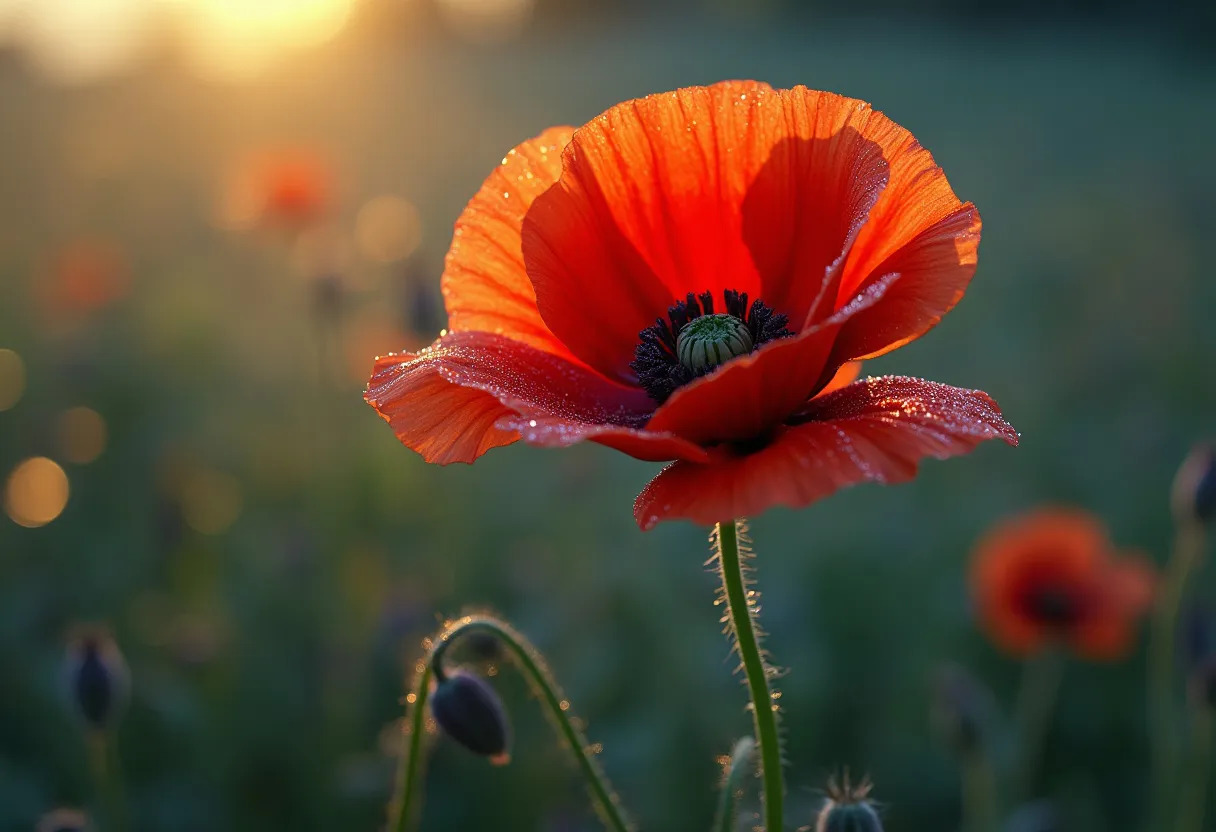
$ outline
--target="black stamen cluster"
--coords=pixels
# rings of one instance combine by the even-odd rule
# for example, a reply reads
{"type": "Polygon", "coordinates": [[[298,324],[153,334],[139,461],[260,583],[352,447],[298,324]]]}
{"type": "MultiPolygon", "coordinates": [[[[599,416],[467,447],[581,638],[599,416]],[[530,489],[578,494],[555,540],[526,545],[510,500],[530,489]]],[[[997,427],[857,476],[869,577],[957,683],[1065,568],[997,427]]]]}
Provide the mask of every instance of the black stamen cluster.
{"type": "MultiPolygon", "coordinates": [[[[661,405],[677,388],[710,371],[715,367],[706,367],[695,371],[687,368],[678,360],[676,343],[682,328],[699,317],[715,314],[713,293],[705,292],[698,295],[692,293],[668,308],[668,320],[657,318],[655,324],[639,332],[640,343],[635,350],[635,359],[630,365],[637,375],[641,386],[661,405]]],[[[752,336],[754,348],[769,341],[794,335],[787,327],[788,316],[777,313],[758,299],[748,305],[748,295],[734,290],[723,290],[725,312],[744,322],[752,336]]]]}

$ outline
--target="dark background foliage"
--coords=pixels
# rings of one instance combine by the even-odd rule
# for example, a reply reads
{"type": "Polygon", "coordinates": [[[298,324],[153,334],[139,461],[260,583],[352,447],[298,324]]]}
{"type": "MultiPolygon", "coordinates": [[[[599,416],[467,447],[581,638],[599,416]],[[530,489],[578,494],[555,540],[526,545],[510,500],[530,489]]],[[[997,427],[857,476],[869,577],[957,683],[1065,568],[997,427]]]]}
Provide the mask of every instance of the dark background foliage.
{"type": "MultiPolygon", "coordinates": [[[[1216,214],[1216,70],[1210,60],[1211,5],[1167,9],[1143,2],[924,3],[915,17],[899,2],[833,9],[818,3],[540,3],[531,25],[509,40],[471,43],[426,4],[366,0],[336,39],[239,82],[204,80],[185,67],[171,37],[125,72],[63,86],[48,82],[15,45],[0,56],[0,345],[21,355],[28,380],[23,398],[0,416],[0,470],[41,454],[63,463],[72,491],[61,517],[32,530],[0,517],[0,830],[28,830],[47,809],[92,801],[80,732],[60,694],[58,665],[74,622],[109,621],[132,669],[133,697],[118,736],[136,830],[377,829],[389,789],[403,675],[442,616],[485,605],[509,618],[545,651],[622,795],[648,830],[707,829],[719,772],[715,761],[750,725],[713,606],[704,530],[678,523],[639,533],[630,502],[656,468],[592,445],[559,452],[510,446],[469,467],[432,468],[401,446],[360,397],[373,354],[429,341],[444,321],[429,311],[455,215],[508,148],[554,123],[580,123],[625,97],[734,76],[832,90],[871,101],[930,147],[960,196],[978,204],[986,224],[978,274],[964,302],[926,338],[867,367],[989,390],[1024,436],[1019,450],[993,445],[955,462],[926,464],[916,483],[895,488],[859,487],[801,512],[775,510],[752,522],[769,648],[781,666],[792,824],[809,823],[827,775],[842,764],[874,776],[890,831],[957,827],[958,771],[929,727],[929,682],[945,661],[969,666],[1010,707],[1020,670],[975,631],[964,582],[969,545],[996,518],[1044,502],[1077,503],[1106,517],[1117,542],[1164,560],[1169,544],[1168,484],[1189,443],[1213,431],[1216,288],[1208,255],[1216,214]],[[317,147],[335,167],[336,193],[330,235],[347,253],[330,269],[347,287],[337,313],[317,304],[316,266],[282,230],[233,230],[213,220],[227,172],[243,154],[282,145],[317,147]],[[113,302],[81,312],[47,297],[62,250],[85,238],[116,249],[131,283],[113,302]],[[361,205],[389,193],[418,206],[422,243],[409,262],[372,263],[349,241],[361,205]],[[75,405],[95,409],[109,427],[105,452],[87,466],[63,461],[57,415],[75,405]]],[[[1069,667],[1037,792],[1060,802],[1073,830],[1132,830],[1143,803],[1146,761],[1142,648],[1123,664],[1069,667]]],[[[520,680],[507,668],[495,680],[517,722],[514,763],[497,770],[442,741],[433,746],[423,829],[596,829],[574,773],[520,680]]]]}

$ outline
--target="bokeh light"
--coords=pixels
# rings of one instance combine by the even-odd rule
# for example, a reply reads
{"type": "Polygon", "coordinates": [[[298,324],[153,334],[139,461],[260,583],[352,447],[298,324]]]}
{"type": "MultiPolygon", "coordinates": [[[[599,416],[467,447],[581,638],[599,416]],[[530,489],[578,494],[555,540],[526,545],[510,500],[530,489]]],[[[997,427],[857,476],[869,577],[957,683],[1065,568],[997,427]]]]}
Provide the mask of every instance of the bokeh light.
{"type": "Polygon", "coordinates": [[[69,495],[69,485],[67,476],[61,467],[51,459],[44,457],[33,457],[22,462],[11,472],[6,485],[4,503],[6,512],[13,521],[24,527],[33,528],[48,524],[59,516],[66,506],[69,495]]]}
{"type": "Polygon", "coordinates": [[[9,410],[19,402],[25,390],[25,371],[24,364],[19,354],[10,349],[0,349],[0,411],[9,410]]]}
{"type": "Polygon", "coordinates": [[[23,44],[35,66],[51,79],[66,83],[79,83],[120,72],[131,66],[146,43],[152,21],[152,4],[146,0],[0,0],[0,41],[6,35],[23,44]]]}
{"type": "Polygon", "coordinates": [[[413,204],[398,196],[387,194],[372,199],[363,205],[357,216],[355,234],[360,253],[369,260],[380,263],[389,263],[405,259],[416,250],[421,240],[421,224],[418,210],[413,204]]]}
{"type": "Polygon", "coordinates": [[[201,71],[211,76],[235,80],[250,77],[262,72],[286,52],[325,43],[340,32],[350,15],[356,0],[169,0],[180,6],[186,19],[185,36],[192,56],[201,71]]]}
{"type": "Polygon", "coordinates": [[[188,472],[183,478],[180,497],[182,514],[188,526],[198,532],[210,535],[221,534],[229,528],[240,515],[243,505],[243,497],[241,485],[235,477],[219,471],[206,468],[201,468],[188,472]]]}
{"type": "Polygon", "coordinates": [[[61,456],[67,461],[76,464],[88,464],[97,459],[105,449],[108,436],[107,426],[102,416],[94,410],[84,406],[72,408],[61,413],[57,422],[57,438],[61,456]]]}

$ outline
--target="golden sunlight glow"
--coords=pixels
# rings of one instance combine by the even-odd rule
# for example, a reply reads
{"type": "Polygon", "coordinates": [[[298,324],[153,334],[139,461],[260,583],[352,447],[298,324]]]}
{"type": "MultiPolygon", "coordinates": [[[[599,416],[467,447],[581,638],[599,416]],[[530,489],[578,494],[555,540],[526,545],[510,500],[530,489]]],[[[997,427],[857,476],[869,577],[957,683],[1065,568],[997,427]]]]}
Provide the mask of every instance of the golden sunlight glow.
{"type": "Polygon", "coordinates": [[[61,455],[69,462],[76,464],[87,464],[97,459],[104,450],[107,439],[107,430],[105,420],[95,411],[86,407],[75,407],[63,412],[57,421],[57,437],[61,455]]]}
{"type": "Polygon", "coordinates": [[[0,349],[0,412],[10,409],[21,399],[25,388],[25,373],[23,361],[15,351],[8,349],[0,349]]]}
{"type": "Polygon", "coordinates": [[[187,23],[185,33],[192,56],[204,72],[222,77],[236,79],[256,75],[285,52],[322,44],[337,35],[350,16],[355,0],[165,0],[182,8],[187,23]]]}
{"type": "Polygon", "coordinates": [[[164,36],[169,28],[180,37],[198,68],[208,75],[239,79],[253,76],[293,50],[319,45],[334,37],[346,23],[357,0],[0,0],[0,43],[10,39],[18,43],[47,76],[58,81],[79,82],[114,74],[130,66],[157,36],[164,36]]]}
{"type": "Polygon", "coordinates": [[[69,484],[66,474],[58,464],[46,457],[35,457],[23,461],[12,471],[7,482],[4,498],[5,511],[14,522],[29,529],[45,525],[58,517],[65,507],[69,496],[69,484]]]}

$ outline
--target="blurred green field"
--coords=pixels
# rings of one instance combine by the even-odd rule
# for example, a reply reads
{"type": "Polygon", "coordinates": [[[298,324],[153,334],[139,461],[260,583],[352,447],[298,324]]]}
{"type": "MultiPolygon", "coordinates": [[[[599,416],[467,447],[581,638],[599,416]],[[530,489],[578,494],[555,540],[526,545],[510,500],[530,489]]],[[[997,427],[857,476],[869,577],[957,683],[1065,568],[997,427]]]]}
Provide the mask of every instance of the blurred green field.
{"type": "MultiPolygon", "coordinates": [[[[1208,255],[1216,219],[1216,66],[1184,48],[1128,30],[993,24],[987,29],[803,18],[749,20],[715,16],[622,19],[535,28],[511,43],[476,47],[441,39],[347,38],[242,85],[205,84],[165,61],[128,78],[77,88],[47,87],[7,54],[0,63],[0,344],[25,360],[26,393],[0,420],[0,474],[35,454],[61,459],[55,420],[64,409],[87,405],[105,418],[109,442],[91,465],[64,464],[72,494],[59,519],[33,530],[0,517],[0,830],[29,830],[45,810],[92,800],[82,741],[57,685],[65,635],[75,621],[109,621],[133,671],[133,699],[118,736],[136,830],[373,830],[383,822],[404,673],[441,617],[475,605],[501,612],[544,650],[623,798],[647,829],[680,832],[710,827],[720,755],[751,725],[719,628],[705,530],[678,523],[639,533],[630,504],[656,468],[594,445],[557,452],[512,445],[470,466],[430,467],[401,446],[360,396],[374,353],[428,342],[435,332],[410,333],[403,264],[374,264],[353,251],[338,272],[349,284],[339,322],[318,318],[312,286],[283,234],[224,229],[212,221],[224,178],[241,154],[283,144],[321,148],[338,172],[336,233],[350,235],[359,206],[382,193],[406,198],[420,209],[423,242],[411,269],[435,288],[455,215],[508,148],[554,123],[581,123],[625,97],[734,76],[812,86],[866,99],[915,133],[985,218],[979,272],[964,302],[926,338],[866,367],[988,390],[1024,437],[1016,451],[993,443],[896,488],[861,486],[801,512],[775,510],[752,522],[769,648],[788,673],[782,679],[792,825],[810,824],[827,776],[841,765],[873,775],[889,831],[958,828],[958,771],[929,728],[929,681],[943,661],[967,665],[1010,704],[1020,671],[973,628],[964,579],[969,545],[995,518],[1047,501],[1077,503],[1106,517],[1117,542],[1164,559],[1169,540],[1168,483],[1191,442],[1215,431],[1216,286],[1208,255]],[[130,292],[91,314],[64,312],[45,298],[57,251],[80,237],[109,240],[129,263],[130,292]]],[[[1037,791],[1058,800],[1076,832],[1136,829],[1147,774],[1142,650],[1122,665],[1070,667],[1037,791]]],[[[598,829],[566,757],[519,678],[505,670],[496,681],[517,723],[514,762],[498,770],[444,741],[434,746],[422,829],[598,829]]],[[[1216,602],[1212,569],[1201,580],[1216,602]]]]}

